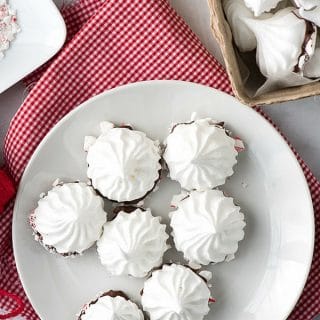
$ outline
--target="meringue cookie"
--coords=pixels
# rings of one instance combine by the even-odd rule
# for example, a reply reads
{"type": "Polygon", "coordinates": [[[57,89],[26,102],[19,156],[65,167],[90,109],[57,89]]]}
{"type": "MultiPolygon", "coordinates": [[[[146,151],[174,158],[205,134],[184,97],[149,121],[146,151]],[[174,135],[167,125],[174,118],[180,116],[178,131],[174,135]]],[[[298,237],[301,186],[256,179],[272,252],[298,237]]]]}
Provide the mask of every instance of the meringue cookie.
{"type": "Polygon", "coordinates": [[[82,182],[59,184],[54,187],[38,202],[38,206],[30,216],[30,223],[35,232],[35,237],[49,250],[66,256],[74,254],[80,254],[85,250],[92,246],[101,235],[103,226],[106,222],[107,214],[104,210],[104,203],[101,197],[96,194],[93,188],[82,182]]]}
{"type": "Polygon", "coordinates": [[[180,265],[173,264],[171,265],[164,265],[162,269],[153,272],[151,277],[145,283],[142,296],[142,302],[143,308],[149,315],[151,320],[201,320],[209,311],[208,303],[210,298],[210,292],[206,283],[200,276],[190,269],[180,265]]]}
{"type": "Polygon", "coordinates": [[[296,16],[292,8],[287,8],[277,12],[273,17],[261,20],[251,19],[247,19],[244,21],[256,36],[257,40],[257,47],[256,60],[262,74],[268,78],[278,78],[285,77],[292,72],[301,72],[304,65],[314,53],[316,36],[316,29],[308,22],[296,16]],[[305,38],[309,38],[306,44],[305,38]]]}
{"type": "Polygon", "coordinates": [[[252,11],[245,6],[243,0],[223,0],[223,7],[229,24],[232,31],[232,34],[237,47],[242,52],[252,51],[256,48],[257,44],[256,38],[254,34],[247,26],[243,21],[244,18],[254,18],[252,11]]]}
{"type": "Polygon", "coordinates": [[[225,183],[226,178],[233,174],[233,167],[237,162],[236,157],[238,153],[236,149],[236,140],[229,136],[224,128],[210,119],[200,119],[188,123],[184,123],[175,125],[166,140],[166,148],[163,156],[167,164],[171,179],[178,181],[183,189],[191,190],[195,189],[200,190],[210,189],[225,183]]]}
{"type": "Polygon", "coordinates": [[[319,27],[320,27],[320,5],[310,10],[305,10],[305,9],[301,7],[299,10],[299,15],[306,20],[307,20],[313,23],[319,27]]]}
{"type": "Polygon", "coordinates": [[[87,157],[88,168],[87,173],[88,177],[92,180],[92,185],[104,196],[111,200],[122,202],[136,201],[140,200],[153,190],[160,177],[161,166],[160,161],[161,158],[160,153],[159,143],[148,138],[145,133],[124,127],[113,128],[104,122],[101,127],[103,132],[95,141],[92,139],[85,139],[85,146],[88,152],[87,157]]]}
{"type": "Polygon", "coordinates": [[[306,10],[310,10],[315,8],[316,6],[320,6],[320,0],[293,0],[293,1],[298,8],[302,8],[306,10]]]}
{"type": "Polygon", "coordinates": [[[221,191],[217,190],[208,190],[210,191],[199,192],[195,191],[184,197],[181,201],[177,203],[177,210],[171,213],[171,226],[173,230],[172,234],[177,250],[182,251],[186,259],[192,263],[206,265],[219,262],[232,260],[238,248],[238,242],[244,238],[244,226],[245,228],[244,216],[240,211],[239,207],[234,205],[232,198],[225,197],[221,191]]]}
{"type": "Polygon", "coordinates": [[[168,249],[167,240],[169,237],[165,230],[166,226],[160,223],[160,217],[153,217],[149,208],[144,210],[137,208],[129,214],[121,210],[113,221],[107,222],[104,226],[104,231],[102,236],[97,243],[97,249],[101,262],[106,268],[109,273],[113,275],[130,275],[136,277],[145,277],[150,271],[150,270],[161,265],[164,252],[168,249]]]}
{"type": "Polygon", "coordinates": [[[256,17],[261,15],[262,13],[267,12],[268,12],[273,9],[278,5],[278,3],[282,1],[283,0],[244,0],[245,4],[248,8],[252,10],[252,11],[256,17]]]}
{"type": "Polygon", "coordinates": [[[84,306],[79,316],[78,320],[143,320],[144,318],[143,314],[136,304],[132,302],[121,292],[110,291],[99,296],[98,298],[84,306]]]}

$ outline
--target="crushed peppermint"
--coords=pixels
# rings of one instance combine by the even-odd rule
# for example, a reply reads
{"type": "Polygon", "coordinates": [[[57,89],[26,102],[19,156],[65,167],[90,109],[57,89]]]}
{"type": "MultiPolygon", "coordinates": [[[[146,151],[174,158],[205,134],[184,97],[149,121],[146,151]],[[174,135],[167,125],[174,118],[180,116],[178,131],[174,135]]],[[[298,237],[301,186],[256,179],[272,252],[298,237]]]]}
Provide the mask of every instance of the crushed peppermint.
{"type": "Polygon", "coordinates": [[[14,40],[15,39],[15,35],[20,31],[20,28],[17,22],[16,12],[10,8],[7,2],[7,0],[0,0],[0,61],[4,56],[4,51],[5,51],[9,48],[10,42],[14,40]]]}

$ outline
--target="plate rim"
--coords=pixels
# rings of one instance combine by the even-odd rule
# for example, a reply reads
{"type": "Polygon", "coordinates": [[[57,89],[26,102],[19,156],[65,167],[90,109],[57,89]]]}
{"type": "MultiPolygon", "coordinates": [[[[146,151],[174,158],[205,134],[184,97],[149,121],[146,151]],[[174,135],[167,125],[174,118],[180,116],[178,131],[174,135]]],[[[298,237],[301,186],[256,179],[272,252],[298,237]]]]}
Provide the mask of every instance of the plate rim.
{"type": "Polygon", "coordinates": [[[191,82],[178,80],[148,80],[146,81],[142,81],[130,83],[106,90],[90,98],[77,106],[58,121],[48,132],[39,144],[30,158],[21,178],[19,184],[16,196],[13,210],[12,229],[12,234],[13,252],[18,274],[25,293],[31,305],[39,316],[38,312],[34,306],[31,297],[31,293],[25,284],[24,279],[21,273],[20,264],[17,252],[17,247],[15,227],[17,218],[17,207],[18,200],[21,196],[22,190],[20,186],[24,184],[29,168],[34,160],[53,132],[58,129],[61,125],[75,114],[86,108],[97,100],[106,96],[115,94],[120,91],[130,88],[159,85],[179,85],[187,87],[185,88],[196,87],[212,90],[215,94],[222,95],[228,99],[234,99],[239,105],[260,118],[281,140],[288,153],[295,164],[297,171],[302,178],[303,184],[309,205],[309,210],[305,210],[309,212],[310,218],[311,232],[309,236],[310,238],[308,242],[311,245],[309,258],[306,262],[307,268],[303,280],[294,300],[285,317],[280,320],[286,320],[295,307],[303,291],[309,275],[313,259],[315,240],[315,224],[313,203],[309,186],[302,168],[294,152],[282,134],[275,128],[273,124],[252,108],[242,103],[234,97],[217,89],[204,85],[191,82]]]}

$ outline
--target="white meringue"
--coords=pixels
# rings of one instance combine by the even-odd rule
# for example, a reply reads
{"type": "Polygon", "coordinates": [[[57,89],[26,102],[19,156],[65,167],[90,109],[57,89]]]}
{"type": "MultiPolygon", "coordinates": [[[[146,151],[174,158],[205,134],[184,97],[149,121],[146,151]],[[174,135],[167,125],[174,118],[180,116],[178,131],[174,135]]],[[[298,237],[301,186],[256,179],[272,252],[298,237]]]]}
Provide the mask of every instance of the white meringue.
{"type": "Polygon", "coordinates": [[[143,314],[136,304],[128,300],[121,296],[112,297],[107,294],[100,296],[94,301],[86,305],[81,312],[78,320],[143,320],[144,318],[143,314]]]}
{"type": "Polygon", "coordinates": [[[244,0],[245,4],[248,8],[252,10],[252,11],[256,17],[261,15],[262,13],[267,12],[268,12],[277,6],[279,2],[283,1],[281,0],[244,0]]]}
{"type": "Polygon", "coordinates": [[[316,6],[320,6],[320,0],[293,0],[294,4],[299,8],[304,8],[306,10],[310,10],[316,7],[316,6]]]}
{"type": "Polygon", "coordinates": [[[125,213],[123,210],[118,213],[115,219],[105,224],[103,234],[97,243],[97,249],[101,262],[106,268],[109,273],[113,275],[131,275],[135,277],[143,277],[147,275],[150,270],[161,265],[164,252],[168,249],[167,240],[169,237],[165,230],[166,226],[160,223],[160,217],[153,217],[150,210],[143,211],[138,207],[136,210],[130,213],[125,213]]]}
{"type": "Polygon", "coordinates": [[[167,138],[165,151],[163,156],[168,166],[170,177],[180,183],[182,188],[189,190],[195,189],[200,190],[210,189],[225,183],[226,178],[233,174],[233,167],[237,162],[236,157],[238,153],[236,149],[236,141],[226,133],[226,129],[216,124],[212,119],[199,119],[186,124],[176,124],[167,138]]]}
{"type": "Polygon", "coordinates": [[[209,311],[208,303],[210,298],[210,292],[208,287],[204,280],[192,270],[186,267],[179,265],[173,264],[171,265],[164,265],[162,269],[153,272],[151,278],[146,281],[143,289],[142,300],[143,309],[149,314],[151,320],[201,320],[209,311]]]}
{"type": "Polygon", "coordinates": [[[101,235],[103,226],[107,218],[107,214],[103,209],[104,203],[101,197],[96,194],[93,188],[84,183],[67,183],[58,185],[48,192],[48,194],[38,201],[38,206],[30,216],[30,222],[35,232],[35,236],[47,248],[55,252],[65,255],[80,253],[92,246],[101,235]]]}
{"type": "Polygon", "coordinates": [[[257,49],[256,60],[262,74],[268,78],[278,78],[285,77],[292,72],[301,72],[304,65],[314,53],[316,36],[316,29],[312,27],[310,23],[296,16],[292,8],[287,8],[277,12],[273,17],[261,20],[251,19],[244,20],[248,26],[254,33],[257,39],[257,49]],[[308,43],[304,44],[310,26],[313,30],[308,43]]]}
{"type": "Polygon", "coordinates": [[[159,142],[150,140],[143,132],[127,129],[129,128],[113,128],[104,122],[102,126],[103,132],[94,142],[93,139],[85,139],[85,146],[88,150],[87,157],[88,168],[87,173],[88,177],[92,180],[92,185],[104,196],[111,200],[122,202],[133,201],[138,200],[146,196],[154,188],[156,183],[159,179],[161,167],[160,160],[160,153],[159,142]]]}
{"type": "Polygon", "coordinates": [[[307,20],[313,23],[319,27],[320,27],[320,5],[310,10],[305,10],[305,9],[301,7],[299,10],[299,15],[306,20],[307,20]]]}
{"type": "Polygon", "coordinates": [[[238,249],[238,242],[244,238],[244,226],[245,228],[244,216],[240,211],[239,207],[234,205],[232,198],[225,197],[221,191],[217,190],[208,190],[210,191],[200,192],[195,191],[184,197],[177,205],[177,210],[171,213],[171,226],[173,230],[172,234],[177,249],[183,252],[185,258],[192,263],[207,265],[210,263],[214,263],[231,260],[238,249]]]}
{"type": "Polygon", "coordinates": [[[254,34],[247,26],[243,21],[244,18],[253,18],[253,14],[251,10],[246,7],[243,0],[223,0],[223,7],[229,24],[232,31],[232,34],[236,45],[241,52],[245,52],[255,50],[257,43],[256,38],[254,34]]]}

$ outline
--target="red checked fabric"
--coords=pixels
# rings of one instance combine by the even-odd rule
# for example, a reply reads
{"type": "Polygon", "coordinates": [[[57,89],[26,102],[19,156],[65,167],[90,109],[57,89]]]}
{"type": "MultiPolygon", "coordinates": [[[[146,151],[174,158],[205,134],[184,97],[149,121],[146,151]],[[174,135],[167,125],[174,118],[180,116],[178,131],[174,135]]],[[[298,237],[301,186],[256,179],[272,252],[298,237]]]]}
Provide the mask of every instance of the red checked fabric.
{"type": "Polygon", "coordinates": [[[3,212],[6,206],[9,202],[10,200],[14,198],[15,194],[15,187],[11,177],[10,176],[6,171],[4,168],[0,168],[0,214],[3,212]]]}
{"type": "MultiPolygon", "coordinates": [[[[28,78],[28,83],[38,81],[14,118],[7,135],[5,146],[5,154],[8,165],[14,178],[18,182],[29,159],[36,147],[52,126],[71,110],[90,97],[117,86],[131,82],[156,79],[175,79],[196,82],[216,88],[231,94],[231,88],[226,73],[216,60],[206,51],[197,38],[169,5],[166,0],[79,0],[77,4],[65,9],[64,14],[69,30],[69,41],[64,48],[48,67],[28,78]]],[[[296,154],[307,178],[312,195],[316,217],[316,248],[311,271],[304,292],[289,320],[311,320],[320,310],[320,185],[300,157],[296,154]]],[[[26,298],[18,277],[11,248],[11,228],[12,206],[0,216],[0,251],[2,256],[0,284],[1,288],[23,298],[25,306],[23,314],[28,320],[34,320],[38,318],[26,298]]],[[[9,301],[3,305],[10,311],[14,308],[9,301]]]]}

